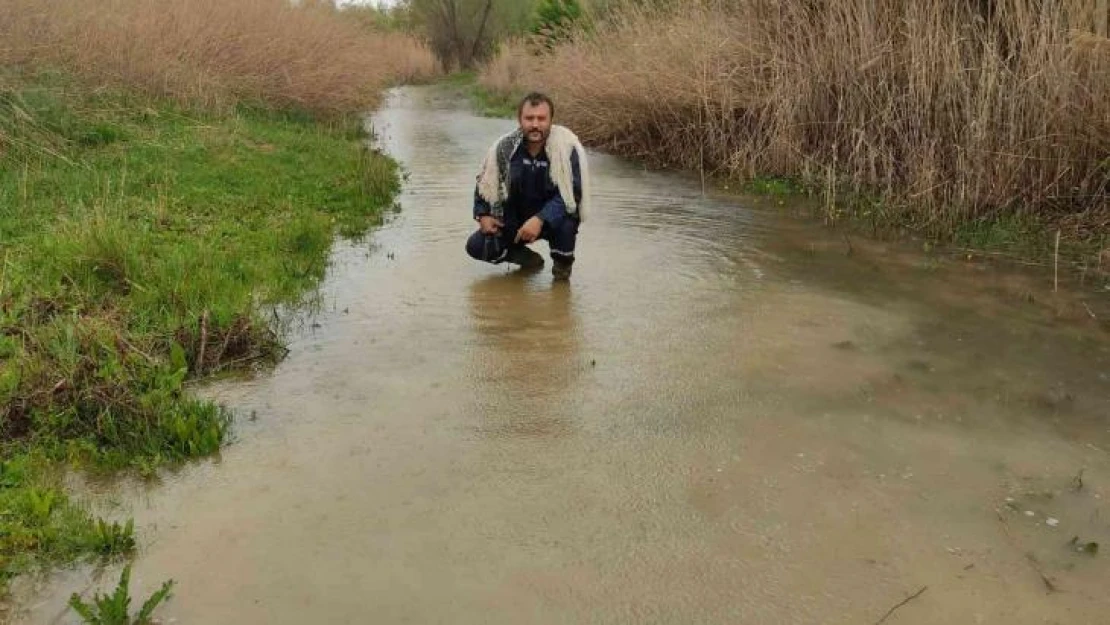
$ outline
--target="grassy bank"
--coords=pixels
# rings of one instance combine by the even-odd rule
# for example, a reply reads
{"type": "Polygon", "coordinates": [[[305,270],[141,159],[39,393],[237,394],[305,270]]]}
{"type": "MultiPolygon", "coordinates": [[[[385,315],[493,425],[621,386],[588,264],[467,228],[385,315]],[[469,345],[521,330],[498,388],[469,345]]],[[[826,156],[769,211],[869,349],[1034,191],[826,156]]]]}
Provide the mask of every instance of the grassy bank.
{"type": "Polygon", "coordinates": [[[633,2],[548,52],[538,53],[521,45],[507,46],[482,74],[481,83],[494,93],[542,88],[556,95],[562,119],[594,146],[663,166],[705,171],[709,176],[746,180],[761,177],[790,179],[820,198],[825,218],[832,220],[860,219],[877,229],[905,230],[939,241],[1020,248],[1021,253],[1045,253],[1059,228],[1065,243],[1094,254],[1110,225],[1110,41],[1105,38],[1106,17],[1095,0],[1069,0],[1053,3],[1013,0],[977,3],[923,2],[770,2],[743,0],[735,2],[676,2],[657,10],[633,2]]]}
{"type": "Polygon", "coordinates": [[[518,94],[514,88],[496,88],[488,86],[479,80],[479,75],[473,72],[456,72],[440,78],[436,83],[451,90],[459,97],[469,102],[472,110],[478,115],[489,117],[511,118],[515,117],[518,100],[523,94],[518,94]]]}
{"type": "Polygon", "coordinates": [[[183,387],[189,379],[272,361],[282,353],[280,338],[269,323],[270,305],[296,303],[322,279],[334,234],[360,235],[391,201],[397,178],[391,161],[364,148],[358,121],[339,117],[323,124],[306,115],[240,108],[218,113],[201,113],[166,100],[113,89],[90,90],[62,73],[8,73],[0,90],[0,310],[0,520],[0,577],[8,578],[42,561],[67,560],[82,554],[117,552],[130,541],[115,537],[125,529],[100,527],[67,497],[59,485],[59,470],[66,466],[152,470],[163,464],[216,452],[228,433],[229,417],[217,406],[191,397],[183,387]]]}
{"type": "Polygon", "coordinates": [[[373,32],[323,3],[276,0],[109,0],[105,2],[0,0],[0,596],[12,576],[40,566],[87,556],[117,556],[135,549],[132,526],[96,520],[62,488],[64,472],[75,466],[94,471],[126,469],[148,474],[167,464],[216,452],[229,434],[230,417],[222,408],[188,394],[188,381],[273,362],[283,354],[282,338],[272,321],[272,306],[301,304],[323,277],[333,237],[361,235],[390,203],[397,181],[392,161],[366,149],[357,115],[376,105],[384,88],[399,82],[428,79],[436,70],[428,47],[402,34],[373,32]]]}

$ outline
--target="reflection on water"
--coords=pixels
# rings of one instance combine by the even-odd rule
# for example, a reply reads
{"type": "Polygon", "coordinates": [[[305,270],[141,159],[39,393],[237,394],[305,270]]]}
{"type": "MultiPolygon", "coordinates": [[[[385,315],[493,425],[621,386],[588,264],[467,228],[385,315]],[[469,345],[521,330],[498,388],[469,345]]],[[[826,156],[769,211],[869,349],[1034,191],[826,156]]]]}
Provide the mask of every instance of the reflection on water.
{"type": "Polygon", "coordinates": [[[581,339],[574,306],[572,285],[565,282],[550,283],[531,280],[528,272],[514,271],[504,275],[493,275],[475,280],[468,289],[470,311],[479,348],[471,351],[474,380],[473,406],[478,416],[478,430],[491,436],[552,437],[570,434],[576,410],[577,384],[583,365],[579,352],[581,339]]]}

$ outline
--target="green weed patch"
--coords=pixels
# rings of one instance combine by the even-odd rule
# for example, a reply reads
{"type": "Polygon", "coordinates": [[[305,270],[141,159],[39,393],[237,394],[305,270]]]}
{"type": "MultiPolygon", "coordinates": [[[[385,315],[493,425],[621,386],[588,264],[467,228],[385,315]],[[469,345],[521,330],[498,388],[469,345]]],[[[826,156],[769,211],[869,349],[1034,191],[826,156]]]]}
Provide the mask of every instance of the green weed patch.
{"type": "Polygon", "coordinates": [[[397,189],[394,163],[366,147],[357,119],[315,121],[308,115],[244,109],[216,116],[120,92],[90,91],[59,75],[5,76],[0,81],[0,452],[0,577],[10,577],[38,561],[68,560],[83,554],[117,555],[134,547],[130,525],[99,523],[66,497],[54,475],[59,467],[130,468],[150,473],[162,465],[217,452],[229,433],[230,417],[222,408],[188,394],[188,380],[275,362],[284,352],[279,334],[268,321],[269,306],[302,304],[323,278],[334,236],[359,236],[375,223],[397,189]]]}

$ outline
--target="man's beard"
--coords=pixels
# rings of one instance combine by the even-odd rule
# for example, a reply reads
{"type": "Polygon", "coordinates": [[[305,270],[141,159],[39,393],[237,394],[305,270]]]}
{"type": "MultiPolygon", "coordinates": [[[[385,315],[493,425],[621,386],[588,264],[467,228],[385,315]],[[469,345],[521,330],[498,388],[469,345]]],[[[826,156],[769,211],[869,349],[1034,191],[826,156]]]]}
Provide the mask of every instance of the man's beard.
{"type": "Polygon", "coordinates": [[[542,130],[537,129],[535,130],[526,131],[525,135],[528,141],[537,143],[545,141],[548,137],[549,133],[542,130]]]}

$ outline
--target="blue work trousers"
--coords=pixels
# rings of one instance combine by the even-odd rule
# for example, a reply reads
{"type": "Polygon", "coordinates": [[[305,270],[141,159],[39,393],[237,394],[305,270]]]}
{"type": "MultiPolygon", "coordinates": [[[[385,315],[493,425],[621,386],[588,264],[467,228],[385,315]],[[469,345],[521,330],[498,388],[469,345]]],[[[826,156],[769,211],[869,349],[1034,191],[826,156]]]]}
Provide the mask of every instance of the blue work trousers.
{"type": "MultiPolygon", "coordinates": [[[[472,234],[467,241],[466,248],[468,254],[478,260],[495,264],[499,264],[507,260],[513,247],[527,245],[522,242],[518,243],[514,242],[518,230],[521,225],[507,219],[498,234],[484,234],[480,230],[472,234]]],[[[578,219],[568,216],[555,225],[545,223],[538,238],[548,241],[553,261],[569,263],[573,262],[579,223],[578,219]]]]}

